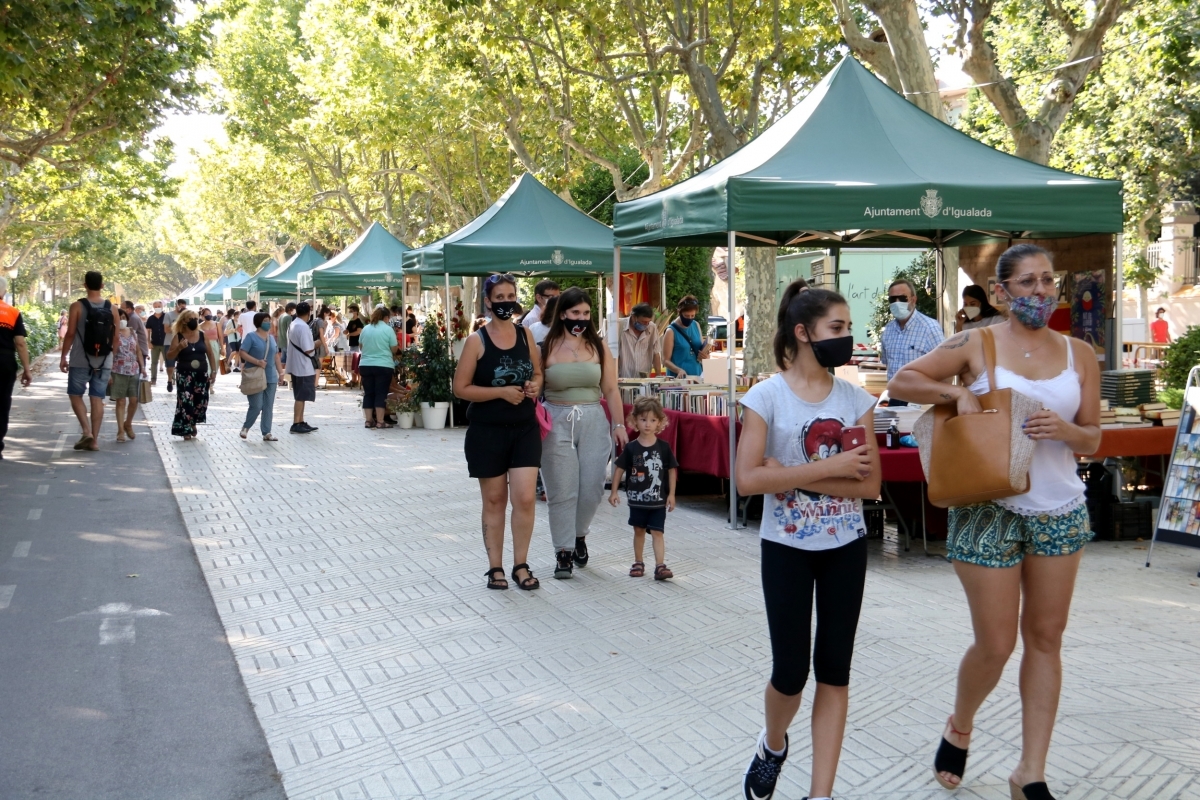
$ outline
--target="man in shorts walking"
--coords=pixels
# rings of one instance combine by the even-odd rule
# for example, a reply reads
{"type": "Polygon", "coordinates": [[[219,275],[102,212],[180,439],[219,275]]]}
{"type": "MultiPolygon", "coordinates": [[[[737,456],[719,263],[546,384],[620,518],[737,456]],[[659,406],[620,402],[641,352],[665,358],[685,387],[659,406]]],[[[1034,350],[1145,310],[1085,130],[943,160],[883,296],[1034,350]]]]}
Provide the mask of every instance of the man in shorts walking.
{"type": "Polygon", "coordinates": [[[291,380],[294,399],[294,422],[290,429],[290,433],[309,433],[318,429],[304,422],[304,403],[315,401],[316,372],[311,359],[315,351],[315,345],[310,324],[311,308],[308,302],[300,302],[296,308],[296,317],[288,330],[288,348],[289,356],[285,369],[291,380]]]}
{"type": "Polygon", "coordinates": [[[104,400],[112,366],[112,345],[116,328],[116,311],[102,295],[103,281],[101,273],[89,270],[85,275],[86,297],[76,301],[70,307],[64,350],[60,358],[60,370],[68,375],[68,394],[72,408],[81,426],[82,435],[73,449],[96,451],[104,410],[104,400]],[[83,398],[85,393],[89,396],[91,417],[83,398]]]}

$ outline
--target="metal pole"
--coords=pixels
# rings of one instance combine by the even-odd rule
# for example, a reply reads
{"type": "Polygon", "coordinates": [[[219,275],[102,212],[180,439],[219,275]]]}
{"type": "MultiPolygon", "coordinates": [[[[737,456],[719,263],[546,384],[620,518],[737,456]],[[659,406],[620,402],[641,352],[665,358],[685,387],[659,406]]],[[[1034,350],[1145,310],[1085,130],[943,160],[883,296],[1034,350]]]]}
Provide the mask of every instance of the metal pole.
{"type": "Polygon", "coordinates": [[[617,364],[617,374],[619,375],[619,340],[620,333],[617,328],[618,324],[619,302],[617,294],[620,280],[620,262],[621,250],[620,246],[614,246],[613,269],[613,276],[614,294],[613,313],[610,324],[610,328],[613,340],[618,346],[614,347],[610,345],[610,348],[613,352],[614,364],[617,364]]]}
{"type": "Polygon", "coordinates": [[[935,246],[935,291],[937,299],[937,320],[945,336],[946,333],[945,315],[943,310],[944,300],[944,266],[942,249],[940,245],[935,246]]]}
{"type": "Polygon", "coordinates": [[[729,525],[731,529],[738,530],[736,481],[735,477],[737,429],[735,347],[736,343],[736,300],[735,255],[736,233],[729,230],[727,237],[728,318],[727,323],[728,380],[729,456],[729,525]]]}
{"type": "MultiPolygon", "coordinates": [[[[453,341],[451,333],[450,300],[450,285],[448,272],[444,272],[446,300],[445,323],[447,339],[448,355],[451,360],[453,360],[453,341]]],[[[454,426],[454,408],[453,381],[451,378],[451,400],[449,404],[449,424],[452,429],[454,426]]]]}
{"type": "Polygon", "coordinates": [[[1114,327],[1112,347],[1114,355],[1111,369],[1121,369],[1123,365],[1123,233],[1118,233],[1115,238],[1114,269],[1114,327]]]}

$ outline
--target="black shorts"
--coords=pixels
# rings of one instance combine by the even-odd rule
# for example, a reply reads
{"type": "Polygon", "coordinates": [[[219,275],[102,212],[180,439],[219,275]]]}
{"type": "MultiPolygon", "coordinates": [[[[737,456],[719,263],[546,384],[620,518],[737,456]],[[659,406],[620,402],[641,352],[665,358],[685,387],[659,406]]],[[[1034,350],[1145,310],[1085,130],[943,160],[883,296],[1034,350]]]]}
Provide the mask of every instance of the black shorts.
{"type": "Polygon", "coordinates": [[[633,527],[641,528],[646,530],[664,532],[667,510],[665,506],[653,508],[630,506],[628,524],[633,527]]]}
{"type": "Polygon", "coordinates": [[[530,467],[539,468],[541,463],[542,441],[538,421],[534,419],[526,423],[508,424],[484,424],[472,422],[467,429],[464,442],[464,449],[470,477],[478,479],[498,477],[507,473],[510,469],[530,467]]]}
{"type": "Polygon", "coordinates": [[[315,375],[303,376],[292,375],[291,377],[294,400],[298,401],[311,402],[315,401],[316,376],[315,375]]]}

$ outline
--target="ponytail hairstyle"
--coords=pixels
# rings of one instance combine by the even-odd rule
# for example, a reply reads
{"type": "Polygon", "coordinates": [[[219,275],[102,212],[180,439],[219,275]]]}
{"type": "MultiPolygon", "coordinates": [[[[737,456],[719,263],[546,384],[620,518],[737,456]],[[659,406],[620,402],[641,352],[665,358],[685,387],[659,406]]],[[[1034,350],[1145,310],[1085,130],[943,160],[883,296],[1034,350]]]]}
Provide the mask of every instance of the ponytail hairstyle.
{"type": "Polygon", "coordinates": [[[1051,253],[1042,247],[1028,243],[1024,243],[1010,247],[999,256],[996,266],[997,281],[1003,285],[1012,278],[1020,262],[1027,258],[1039,255],[1045,256],[1048,261],[1053,265],[1053,258],[1051,253]]]}
{"type": "Polygon", "coordinates": [[[834,305],[848,305],[844,297],[835,291],[809,288],[803,279],[797,279],[784,290],[778,313],[777,329],[774,339],[774,356],[779,370],[786,370],[795,357],[801,342],[796,338],[795,327],[804,324],[806,331],[811,331],[813,325],[828,314],[834,305]]]}
{"type": "MultiPolygon", "coordinates": [[[[543,364],[558,342],[568,336],[562,315],[577,306],[586,304],[591,310],[592,306],[590,297],[586,290],[579,287],[571,287],[561,293],[555,302],[552,319],[548,333],[542,344],[541,356],[543,364]]],[[[588,348],[599,357],[602,373],[605,360],[603,354],[604,343],[597,334],[594,318],[584,330],[581,337],[588,348]]],[[[549,303],[543,314],[543,322],[545,322],[545,313],[551,310],[549,303]]]]}

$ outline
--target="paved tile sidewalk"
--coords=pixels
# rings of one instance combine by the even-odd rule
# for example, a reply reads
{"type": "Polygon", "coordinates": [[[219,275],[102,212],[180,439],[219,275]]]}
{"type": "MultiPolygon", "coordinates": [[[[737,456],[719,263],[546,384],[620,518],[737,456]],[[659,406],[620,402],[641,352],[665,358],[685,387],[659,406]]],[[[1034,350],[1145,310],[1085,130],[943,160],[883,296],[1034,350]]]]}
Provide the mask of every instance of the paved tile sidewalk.
{"type": "MultiPolygon", "coordinates": [[[[677,577],[668,583],[626,577],[632,554],[625,510],[602,506],[590,538],[591,564],[570,581],[554,581],[545,506],[540,504],[531,561],[544,587],[535,593],[485,591],[478,490],[465,472],[461,431],[366,431],[353,391],[321,391],[307,418],[321,430],[308,436],[289,435],[291,392],[281,391],[275,406],[277,443],[238,439],[245,406],[234,375],[222,378],[199,441],[185,443],[168,434],[175,400],[160,387],[144,411],[290,798],[734,798],[761,723],[761,693],[771,663],[759,585],[757,535],[725,529],[719,502],[689,498],[668,518],[667,559],[677,577]]],[[[1064,691],[1048,777],[1059,798],[1200,798],[1200,687],[1194,678],[1200,659],[1200,551],[1162,545],[1149,571],[1141,545],[1102,543],[1087,552],[1064,648],[1064,691]]],[[[969,622],[960,587],[946,561],[874,541],[854,668],[850,721],[836,796],[872,800],[946,797],[929,776],[932,751],[951,704],[957,662],[969,641],[969,622]]],[[[1020,734],[1015,658],[978,720],[967,784],[956,798],[1008,798],[1006,780],[1018,753],[1020,734]]],[[[807,793],[808,732],[799,721],[792,729],[792,755],[776,797],[797,800],[807,793]]]]}

